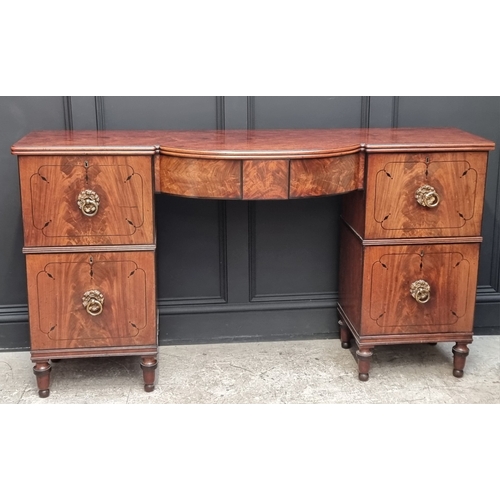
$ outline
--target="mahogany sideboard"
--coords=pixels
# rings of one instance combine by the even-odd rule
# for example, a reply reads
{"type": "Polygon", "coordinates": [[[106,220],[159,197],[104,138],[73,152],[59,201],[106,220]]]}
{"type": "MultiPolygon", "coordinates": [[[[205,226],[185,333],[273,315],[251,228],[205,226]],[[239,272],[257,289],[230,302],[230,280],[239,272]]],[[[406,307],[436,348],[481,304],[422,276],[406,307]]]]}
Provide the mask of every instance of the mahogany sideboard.
{"type": "Polygon", "coordinates": [[[453,342],[453,375],[461,378],[472,337],[488,150],[494,149],[495,143],[457,129],[410,129],[252,130],[206,131],[35,131],[12,146],[12,153],[18,156],[27,274],[31,352],[40,398],[49,396],[51,360],[76,357],[140,355],[146,392],[154,389],[158,334],[156,305],[154,193],[163,193],[177,196],[229,200],[281,200],[342,194],[339,302],[338,309],[342,348],[349,348],[352,338],[357,343],[358,379],[367,381],[373,348],[384,344],[453,342]]]}

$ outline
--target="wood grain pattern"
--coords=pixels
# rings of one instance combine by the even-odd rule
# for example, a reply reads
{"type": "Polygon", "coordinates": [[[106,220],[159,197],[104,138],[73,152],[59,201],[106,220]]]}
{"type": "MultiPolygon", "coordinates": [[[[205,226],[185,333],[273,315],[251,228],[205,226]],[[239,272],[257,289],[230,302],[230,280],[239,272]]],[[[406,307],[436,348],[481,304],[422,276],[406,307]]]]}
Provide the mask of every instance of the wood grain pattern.
{"type": "Polygon", "coordinates": [[[339,312],[359,345],[370,346],[384,344],[430,342],[434,335],[434,341],[457,341],[472,338],[472,334],[479,253],[479,243],[423,244],[416,240],[410,245],[369,246],[345,224],[341,225],[341,268],[350,271],[341,273],[339,287],[339,312]],[[410,284],[419,279],[427,281],[431,287],[431,299],[425,304],[418,303],[410,294],[410,284]]]}
{"type": "Polygon", "coordinates": [[[42,247],[23,247],[23,254],[37,254],[42,253],[46,254],[55,253],[69,253],[92,252],[115,252],[138,251],[153,251],[157,248],[155,244],[139,244],[135,245],[79,245],[59,247],[60,246],[42,247]]]}
{"type": "Polygon", "coordinates": [[[258,200],[326,196],[345,193],[343,208],[339,313],[343,323],[342,341],[347,347],[350,330],[358,345],[359,380],[368,380],[372,347],[378,344],[454,341],[454,376],[462,376],[472,332],[487,159],[487,152],[495,148],[493,142],[456,129],[365,129],[293,130],[33,132],[13,145],[11,153],[19,155],[32,348],[41,395],[48,396],[49,374],[48,355],[68,357],[141,353],[145,390],[153,390],[156,361],[156,306],[152,204],[154,191],[187,197],[258,200]],[[101,200],[97,217],[87,218],[76,208],[76,197],[83,188],[97,191],[101,200]],[[92,317],[82,306],[82,296],[87,289],[98,289],[106,296],[103,313],[92,317]],[[431,184],[439,194],[440,202],[435,208],[421,207],[414,198],[417,188],[431,184]],[[431,298],[426,304],[417,302],[410,294],[410,285],[420,279],[430,284],[431,298]]]}
{"type": "Polygon", "coordinates": [[[368,162],[368,182],[366,196],[366,238],[400,238],[434,236],[473,236],[481,234],[482,202],[484,195],[487,153],[430,153],[426,155],[418,154],[382,154],[370,155],[368,162]],[[431,185],[441,198],[437,207],[430,208],[419,205],[415,198],[416,191],[423,185],[431,185]]]}
{"type": "Polygon", "coordinates": [[[494,149],[495,144],[491,141],[455,128],[413,128],[383,129],[372,128],[366,129],[238,130],[169,131],[33,131],[12,146],[11,151],[17,155],[92,154],[152,154],[156,152],[176,156],[228,158],[267,158],[274,159],[323,157],[360,151],[378,152],[387,151],[455,151],[459,150],[486,151],[494,149]]]}
{"type": "Polygon", "coordinates": [[[153,162],[154,182],[154,192],[159,194],[160,190],[161,181],[160,168],[160,156],[156,153],[153,158],[153,162]]]}
{"type": "Polygon", "coordinates": [[[287,199],[289,186],[289,162],[286,160],[243,160],[243,199],[250,200],[260,200],[287,199]]]}
{"type": "Polygon", "coordinates": [[[354,153],[358,152],[362,148],[360,140],[363,133],[358,129],[334,129],[324,130],[316,129],[314,130],[236,130],[177,132],[171,133],[163,138],[160,144],[160,153],[174,156],[213,159],[217,158],[236,159],[269,159],[312,158],[354,153]]]}
{"type": "Polygon", "coordinates": [[[139,355],[150,356],[157,356],[158,350],[156,342],[151,345],[115,346],[97,347],[77,348],[62,348],[44,349],[38,350],[32,349],[30,355],[32,361],[61,359],[72,358],[87,358],[113,356],[135,356],[139,355]]]}
{"type": "Polygon", "coordinates": [[[366,191],[364,190],[354,191],[347,193],[342,196],[341,217],[358,235],[363,236],[365,235],[366,203],[366,191]]]}
{"type": "Polygon", "coordinates": [[[457,332],[435,332],[414,334],[393,334],[389,335],[385,334],[361,335],[351,322],[339,304],[338,309],[338,314],[341,319],[349,329],[349,332],[355,340],[357,345],[372,348],[379,345],[412,344],[423,343],[452,342],[456,342],[460,341],[470,343],[473,339],[473,331],[457,332]]]}
{"type": "Polygon", "coordinates": [[[160,192],[170,194],[189,197],[225,199],[240,199],[242,195],[241,188],[242,181],[241,176],[241,162],[230,160],[204,160],[166,156],[160,156],[160,192]]]}
{"type": "Polygon", "coordinates": [[[364,249],[359,239],[345,223],[341,223],[340,228],[340,244],[339,269],[343,271],[339,273],[339,303],[356,330],[359,331],[361,327],[361,310],[363,303],[363,295],[364,249]]]}
{"type": "Polygon", "coordinates": [[[19,165],[25,246],[107,245],[112,244],[153,244],[152,166],[150,157],[69,156],[55,157],[26,156],[19,158],[19,165]],[[89,217],[83,214],[77,204],[79,194],[86,189],[95,191],[99,197],[99,207],[96,215],[89,217]]]}
{"type": "Polygon", "coordinates": [[[16,155],[87,155],[97,154],[120,155],[133,155],[142,154],[152,156],[158,149],[158,133],[143,131],[98,131],[92,130],[70,131],[59,130],[55,131],[34,131],[23,137],[11,147],[11,152],[16,155]]]}
{"type": "Polygon", "coordinates": [[[154,252],[123,252],[119,253],[92,253],[41,255],[27,255],[29,313],[31,337],[31,345],[33,350],[152,345],[156,343],[156,309],[154,252]],[[82,299],[85,291],[98,289],[104,296],[103,312],[97,316],[90,315],[83,306],[82,299]]]}
{"type": "Polygon", "coordinates": [[[290,163],[290,198],[296,198],[331,195],[344,193],[361,188],[360,183],[360,179],[362,178],[360,153],[355,154],[345,155],[327,158],[292,160],[290,163]]]}
{"type": "Polygon", "coordinates": [[[365,247],[364,274],[361,335],[384,334],[415,334],[437,332],[457,332],[472,331],[477,277],[479,244],[423,245],[414,245],[383,247],[365,247]],[[410,294],[410,285],[417,280],[425,280],[431,286],[431,299],[425,304],[418,303],[410,294]]]}
{"type": "Polygon", "coordinates": [[[363,239],[363,246],[383,246],[406,245],[416,244],[426,245],[443,244],[466,243],[464,244],[473,243],[481,243],[483,240],[482,236],[467,236],[463,237],[435,237],[409,238],[387,239],[363,239]]]}
{"type": "Polygon", "coordinates": [[[488,151],[494,149],[495,146],[493,142],[458,129],[454,128],[432,128],[420,127],[418,128],[374,128],[366,129],[366,133],[364,146],[364,150],[371,153],[388,152],[403,152],[468,151],[488,151]]]}

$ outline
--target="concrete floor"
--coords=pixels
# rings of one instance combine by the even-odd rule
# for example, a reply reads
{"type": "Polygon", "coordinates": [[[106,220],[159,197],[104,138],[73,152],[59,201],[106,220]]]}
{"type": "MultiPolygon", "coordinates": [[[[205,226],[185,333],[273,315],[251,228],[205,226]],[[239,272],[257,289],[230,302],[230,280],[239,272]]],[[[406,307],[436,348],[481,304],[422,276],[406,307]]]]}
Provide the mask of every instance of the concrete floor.
{"type": "Polygon", "coordinates": [[[356,403],[447,403],[498,404],[500,400],[500,335],[476,336],[466,362],[464,378],[458,379],[452,376],[452,343],[442,343],[437,345],[383,346],[374,349],[369,382],[360,382],[357,378],[357,367],[354,356],[355,348],[343,350],[338,339],[297,341],[171,346],[161,346],[155,392],[147,393],[143,391],[142,374],[138,357],[122,357],[70,360],[63,360],[53,365],[50,396],[45,399],[39,398],[29,352],[0,352],[0,404],[133,404],[200,403],[204,404],[321,403],[327,404],[356,403]]]}

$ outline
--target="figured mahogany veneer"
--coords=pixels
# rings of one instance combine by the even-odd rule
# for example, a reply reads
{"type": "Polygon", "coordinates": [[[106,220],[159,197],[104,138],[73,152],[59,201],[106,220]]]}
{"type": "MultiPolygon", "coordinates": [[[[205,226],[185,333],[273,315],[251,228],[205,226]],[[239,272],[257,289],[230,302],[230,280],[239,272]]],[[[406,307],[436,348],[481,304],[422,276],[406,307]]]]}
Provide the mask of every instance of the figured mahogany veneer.
{"type": "Polygon", "coordinates": [[[289,184],[290,170],[288,160],[243,160],[242,165],[242,198],[246,200],[271,199],[287,199],[289,196],[289,184]]]}
{"type": "Polygon", "coordinates": [[[156,342],[156,317],[154,277],[155,269],[154,252],[95,252],[89,253],[27,255],[28,292],[31,299],[30,310],[30,323],[34,333],[31,348],[34,353],[47,349],[71,349],[144,345],[154,346],[156,342]],[[90,290],[98,290],[103,296],[102,312],[95,316],[88,313],[83,304],[83,295],[90,290]]]}
{"type": "Polygon", "coordinates": [[[223,199],[270,200],[319,196],[338,194],[360,189],[363,184],[362,156],[358,153],[349,155],[315,159],[289,160],[280,159],[220,160],[164,156],[160,156],[160,193],[191,197],[223,199]]]}
{"type": "Polygon", "coordinates": [[[160,156],[160,192],[176,195],[190,197],[225,199],[241,199],[241,162],[233,160],[221,160],[171,157],[160,156]]]}
{"type": "Polygon", "coordinates": [[[174,156],[212,159],[233,158],[242,159],[249,158],[274,159],[327,157],[362,150],[368,152],[487,151],[494,149],[494,142],[455,128],[412,128],[382,129],[363,129],[232,130],[220,131],[211,130],[193,131],[66,131],[33,131],[14,144],[10,150],[16,155],[87,155],[95,153],[119,155],[142,154],[150,156],[155,153],[174,156]]]}
{"type": "Polygon", "coordinates": [[[346,273],[341,276],[340,290],[343,312],[347,315],[354,330],[366,336],[378,336],[385,342],[387,336],[406,335],[409,343],[421,333],[449,334],[472,331],[477,279],[477,256],[479,244],[427,244],[367,246],[345,223],[341,227],[341,235],[344,245],[341,250],[341,262],[356,262],[353,274],[346,273]],[[426,303],[418,303],[410,294],[411,284],[418,280],[425,280],[430,286],[430,300],[426,303]]]}
{"type": "Polygon", "coordinates": [[[367,381],[373,347],[382,344],[455,341],[453,375],[462,376],[472,334],[487,159],[495,143],[456,129],[384,129],[181,131],[74,131],[33,132],[13,145],[12,153],[18,155],[27,264],[32,358],[41,398],[49,394],[51,358],[139,354],[147,392],[153,389],[157,352],[155,302],[153,192],[179,196],[231,200],[281,200],[343,194],[340,261],[339,314],[342,347],[348,348],[352,337],[356,340],[359,378],[367,381]],[[82,305],[81,300],[88,288],[94,295],[82,305]]]}
{"type": "Polygon", "coordinates": [[[359,195],[344,198],[343,218],[362,236],[369,239],[425,237],[480,236],[481,228],[487,157],[487,152],[475,152],[442,153],[394,154],[373,154],[368,157],[369,164],[365,199],[352,203],[359,195]],[[416,193],[423,185],[429,185],[435,189],[439,197],[437,206],[428,208],[416,202],[416,193]]]}
{"type": "Polygon", "coordinates": [[[292,160],[290,163],[290,198],[301,198],[305,197],[341,194],[363,188],[364,166],[364,156],[358,153],[341,156],[303,160],[292,160]]]}
{"type": "Polygon", "coordinates": [[[27,195],[23,198],[24,241],[26,247],[39,246],[93,245],[153,243],[152,171],[150,158],[142,156],[25,156],[19,158],[19,166],[21,190],[27,195]],[[79,194],[85,190],[93,190],[99,197],[97,212],[92,216],[86,216],[78,206],[79,194]]]}

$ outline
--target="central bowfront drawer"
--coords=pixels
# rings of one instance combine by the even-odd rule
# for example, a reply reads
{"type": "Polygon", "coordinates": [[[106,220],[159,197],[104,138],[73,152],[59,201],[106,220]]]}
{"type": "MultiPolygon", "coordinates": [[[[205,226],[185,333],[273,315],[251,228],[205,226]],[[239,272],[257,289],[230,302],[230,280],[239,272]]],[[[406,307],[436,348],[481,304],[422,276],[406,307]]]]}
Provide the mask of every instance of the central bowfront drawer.
{"type": "Polygon", "coordinates": [[[339,194],[362,188],[363,168],[363,157],[359,152],[353,153],[332,156],[308,158],[283,157],[275,158],[223,159],[180,157],[165,155],[160,155],[160,192],[179,196],[220,199],[273,200],[301,198],[339,194]]]}
{"type": "Polygon", "coordinates": [[[450,153],[430,152],[407,154],[370,154],[367,161],[368,169],[366,192],[366,201],[365,238],[398,238],[421,237],[473,236],[480,236],[481,228],[487,159],[487,153],[478,152],[450,153]]]}
{"type": "Polygon", "coordinates": [[[149,251],[135,252],[110,252],[50,254],[26,254],[28,275],[28,294],[32,350],[98,347],[156,345],[156,307],[154,251],[149,251]]]}
{"type": "Polygon", "coordinates": [[[134,244],[153,244],[153,218],[152,163],[150,156],[26,156],[19,158],[20,181],[23,197],[24,238],[26,247],[47,246],[134,244]]]}

